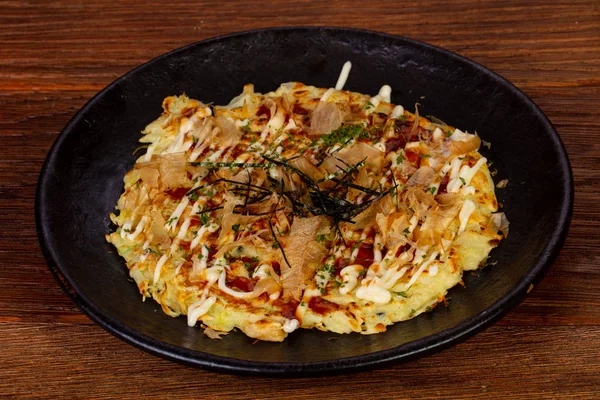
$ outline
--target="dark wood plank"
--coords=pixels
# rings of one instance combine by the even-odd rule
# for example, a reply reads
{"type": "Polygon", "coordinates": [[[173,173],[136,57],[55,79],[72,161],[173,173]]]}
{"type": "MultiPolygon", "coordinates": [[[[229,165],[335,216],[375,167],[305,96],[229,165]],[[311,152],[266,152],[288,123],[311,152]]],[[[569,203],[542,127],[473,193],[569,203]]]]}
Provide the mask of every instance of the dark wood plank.
{"type": "Polygon", "coordinates": [[[597,0],[555,1],[430,0],[421,2],[363,1],[318,2],[273,0],[255,4],[238,0],[172,3],[161,1],[63,1],[29,2],[0,0],[0,267],[0,349],[0,396],[53,398],[92,397],[209,397],[239,398],[289,397],[364,398],[595,398],[600,394],[600,302],[597,292],[600,285],[600,117],[600,4],[597,0]],[[79,312],[54,281],[46,266],[36,239],[33,206],[37,176],[47,153],[62,127],[85,102],[110,82],[137,65],[170,50],[203,39],[247,29],[298,25],[351,26],[402,35],[437,45],[473,59],[507,78],[532,98],[555,125],[571,158],[576,186],[576,199],[572,226],[563,251],[549,273],[522,304],[489,330],[449,350],[411,363],[377,371],[323,379],[283,380],[226,376],[187,368],[150,356],[110,336],[79,312]]]}
{"type": "Polygon", "coordinates": [[[0,382],[0,393],[25,398],[36,396],[52,398],[92,397],[99,398],[130,398],[144,393],[153,397],[174,397],[197,396],[248,399],[265,398],[348,399],[439,398],[468,399],[489,397],[522,399],[570,397],[575,392],[586,398],[594,397],[600,384],[600,359],[599,327],[494,327],[453,349],[401,366],[339,377],[282,379],[232,376],[202,371],[161,360],[122,343],[96,326],[82,326],[75,330],[69,325],[55,324],[23,324],[5,323],[0,343],[10,356],[3,358],[3,378],[0,382]]]}

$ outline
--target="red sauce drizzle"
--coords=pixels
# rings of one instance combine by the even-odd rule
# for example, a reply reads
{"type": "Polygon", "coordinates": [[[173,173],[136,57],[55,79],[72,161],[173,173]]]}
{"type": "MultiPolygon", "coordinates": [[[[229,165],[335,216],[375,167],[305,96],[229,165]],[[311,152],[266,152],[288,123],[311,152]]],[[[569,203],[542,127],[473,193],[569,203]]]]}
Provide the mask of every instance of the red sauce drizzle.
{"type": "Polygon", "coordinates": [[[331,312],[335,311],[340,307],[336,304],[331,302],[324,299],[320,297],[313,297],[309,302],[308,307],[313,311],[318,314],[324,315],[331,312]]]}
{"type": "Polygon", "coordinates": [[[347,260],[343,258],[339,258],[335,260],[334,265],[334,274],[336,275],[340,275],[341,270],[348,265],[348,260],[347,260]]]}
{"type": "Polygon", "coordinates": [[[245,266],[250,274],[253,274],[255,270],[258,265],[258,260],[254,259],[250,257],[247,257],[243,256],[245,257],[240,257],[239,259],[245,266]]]}
{"type": "Polygon", "coordinates": [[[402,246],[398,248],[398,249],[395,256],[398,257],[404,252],[410,248],[410,245],[406,244],[402,246]]]}
{"type": "Polygon", "coordinates": [[[264,292],[256,298],[259,301],[263,303],[267,303],[270,299],[269,297],[269,293],[268,292],[264,292]]]}
{"type": "Polygon", "coordinates": [[[207,146],[202,151],[199,156],[198,158],[201,159],[205,156],[207,155],[210,150],[210,148],[211,147],[207,146]]]}
{"type": "Polygon", "coordinates": [[[190,250],[190,242],[186,241],[181,241],[179,245],[182,250],[186,252],[189,252],[190,250]]]}
{"type": "Polygon", "coordinates": [[[373,245],[372,243],[362,243],[359,248],[355,262],[364,266],[364,267],[368,267],[372,264],[374,260],[374,256],[373,245]]]}
{"type": "Polygon", "coordinates": [[[178,189],[173,189],[165,191],[166,194],[175,199],[180,199],[190,190],[186,188],[176,188],[178,189]]]}
{"type": "Polygon", "coordinates": [[[386,154],[390,152],[395,151],[400,148],[404,148],[405,144],[406,144],[406,140],[403,136],[399,136],[388,140],[385,144],[386,148],[386,154]]]}
{"type": "Polygon", "coordinates": [[[271,114],[269,108],[268,109],[265,105],[261,105],[258,110],[256,114],[259,117],[264,116],[262,115],[266,116],[267,120],[271,118],[271,114]]]}
{"type": "Polygon", "coordinates": [[[295,311],[299,303],[298,301],[294,300],[285,301],[281,299],[274,300],[273,305],[280,308],[281,315],[288,319],[295,319],[295,311]]]}
{"type": "Polygon", "coordinates": [[[411,123],[400,125],[395,125],[395,132],[402,136],[406,142],[411,142],[418,141],[419,136],[419,132],[421,132],[424,130],[420,127],[417,127],[414,132],[411,133],[413,126],[413,122],[409,122],[411,123]]]}
{"type": "Polygon", "coordinates": [[[236,159],[239,155],[243,153],[246,147],[238,144],[231,150],[231,157],[234,159],[236,159]]]}
{"type": "Polygon", "coordinates": [[[243,292],[249,292],[253,291],[255,284],[256,283],[252,280],[244,277],[237,277],[227,283],[228,287],[237,289],[243,292]]]}
{"type": "Polygon", "coordinates": [[[279,262],[275,261],[272,261],[272,264],[271,264],[274,271],[276,273],[279,275],[281,274],[280,266],[279,262]]]}
{"type": "Polygon", "coordinates": [[[447,186],[449,182],[449,174],[446,174],[442,179],[439,186],[438,190],[438,194],[442,194],[447,192],[447,186]]]}
{"type": "Polygon", "coordinates": [[[418,153],[415,152],[411,150],[408,150],[405,152],[407,160],[412,163],[417,163],[419,159],[418,153]]]}
{"type": "Polygon", "coordinates": [[[209,250],[209,254],[207,258],[208,261],[212,260],[217,252],[218,251],[218,247],[215,245],[206,245],[205,243],[205,246],[207,246],[209,250]]]}
{"type": "Polygon", "coordinates": [[[298,104],[294,104],[293,110],[292,110],[294,114],[304,115],[308,115],[309,114],[308,111],[299,105],[298,104]]]}

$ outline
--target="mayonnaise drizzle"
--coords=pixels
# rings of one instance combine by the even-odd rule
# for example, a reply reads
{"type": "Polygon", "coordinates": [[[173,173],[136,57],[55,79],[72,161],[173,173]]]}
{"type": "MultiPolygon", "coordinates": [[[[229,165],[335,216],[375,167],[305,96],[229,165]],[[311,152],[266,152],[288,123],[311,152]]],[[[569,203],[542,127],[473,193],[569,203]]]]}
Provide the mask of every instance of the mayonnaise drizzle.
{"type": "Polygon", "coordinates": [[[157,283],[160,277],[161,270],[163,266],[168,259],[168,258],[167,254],[163,254],[157,263],[154,271],[153,280],[154,283],[157,283]]]}
{"type": "Polygon", "coordinates": [[[192,327],[195,326],[199,318],[206,314],[209,310],[215,303],[217,299],[214,295],[206,299],[205,299],[203,294],[203,297],[197,302],[193,304],[188,308],[188,312],[187,319],[188,326],[192,327]]]}
{"type": "Polygon", "coordinates": [[[464,232],[469,219],[471,215],[476,209],[476,204],[472,200],[466,199],[464,202],[459,213],[460,227],[458,233],[459,234],[464,232]]]}
{"type": "Polygon", "coordinates": [[[341,286],[339,290],[340,294],[344,295],[351,292],[357,286],[359,273],[363,270],[363,266],[358,264],[354,264],[345,267],[340,271],[340,275],[343,281],[341,286]]]}
{"type": "Polygon", "coordinates": [[[404,110],[403,106],[399,105],[396,105],[392,112],[391,116],[389,117],[392,119],[396,119],[403,115],[404,114],[404,110]]]}
{"type": "Polygon", "coordinates": [[[283,329],[286,333],[290,333],[296,330],[299,326],[299,321],[296,319],[286,319],[283,325],[283,329]]]}
{"type": "Polygon", "coordinates": [[[169,218],[166,223],[165,226],[166,229],[174,231],[175,230],[181,216],[183,212],[189,203],[189,199],[188,196],[184,196],[180,203],[169,218]]]}
{"type": "Polygon", "coordinates": [[[423,262],[419,268],[416,272],[411,278],[406,286],[405,290],[406,290],[412,286],[416,281],[422,273],[431,263],[435,261],[436,257],[440,254],[436,251],[431,254],[431,255],[427,261],[423,262]]]}
{"type": "Polygon", "coordinates": [[[134,232],[130,233],[127,235],[127,239],[132,240],[134,240],[142,231],[149,218],[147,216],[143,216],[137,225],[137,226],[134,232]]]}
{"type": "Polygon", "coordinates": [[[383,85],[380,89],[379,93],[376,97],[381,101],[383,101],[389,103],[391,102],[391,94],[392,88],[388,85],[383,85]]]}
{"type": "Polygon", "coordinates": [[[253,292],[244,292],[233,290],[226,286],[226,273],[225,269],[223,269],[220,274],[218,281],[218,286],[221,291],[230,295],[237,298],[246,299],[250,298],[253,296],[253,292]]]}
{"type": "Polygon", "coordinates": [[[391,293],[386,289],[380,286],[376,285],[360,286],[356,292],[356,297],[362,299],[372,301],[375,303],[382,304],[388,303],[391,299],[391,293]]]}
{"type": "Polygon", "coordinates": [[[352,63],[350,61],[346,61],[343,66],[339,76],[336,84],[335,87],[336,90],[342,90],[345,85],[352,67],[352,63]]]}
{"type": "Polygon", "coordinates": [[[327,100],[335,90],[336,89],[330,88],[323,94],[323,95],[320,100],[321,101],[327,101],[327,100]]]}
{"type": "Polygon", "coordinates": [[[158,138],[158,139],[149,146],[146,153],[144,157],[144,161],[147,162],[151,161],[153,154],[154,151],[158,145],[161,139],[161,137],[158,138]]]}

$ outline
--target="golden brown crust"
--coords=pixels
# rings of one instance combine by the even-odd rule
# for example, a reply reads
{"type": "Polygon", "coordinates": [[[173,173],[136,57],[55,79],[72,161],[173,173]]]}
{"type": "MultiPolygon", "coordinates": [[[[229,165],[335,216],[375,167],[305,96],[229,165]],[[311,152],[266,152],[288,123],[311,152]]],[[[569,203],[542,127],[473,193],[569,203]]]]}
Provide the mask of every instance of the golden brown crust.
{"type": "Polygon", "coordinates": [[[448,289],[461,281],[463,271],[477,268],[501,239],[491,215],[498,210],[494,187],[485,161],[478,152],[479,138],[398,109],[378,97],[289,83],[266,95],[256,94],[252,85],[246,85],[242,94],[225,107],[210,107],[184,96],[165,98],[163,115],[147,127],[141,140],[150,146],[125,178],[125,190],[117,205],[119,212],[110,217],[119,228],[106,238],[118,248],[144,297],[153,297],[170,316],[187,315],[190,326],[201,320],[213,338],[236,327],[254,339],[280,341],[298,327],[337,332],[375,333],[385,331],[387,325],[416,316],[442,302],[448,289]]]}

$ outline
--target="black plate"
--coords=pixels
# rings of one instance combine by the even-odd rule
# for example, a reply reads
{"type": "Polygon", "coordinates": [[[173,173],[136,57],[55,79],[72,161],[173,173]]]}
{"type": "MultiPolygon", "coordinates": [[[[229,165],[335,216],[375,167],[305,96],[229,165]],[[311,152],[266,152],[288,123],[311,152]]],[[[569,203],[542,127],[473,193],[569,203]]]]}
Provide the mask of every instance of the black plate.
{"type": "Polygon", "coordinates": [[[85,314],[113,334],[142,349],[165,358],[200,367],[234,373],[281,375],[285,374],[306,375],[356,371],[407,360],[438,351],[479,332],[523,299],[530,285],[540,279],[556,257],[565,238],[572,213],[573,184],[568,157],[556,132],[535,104],[510,83],[476,63],[441,49],[408,39],[368,31],[322,28],[294,28],[254,31],[212,39],[185,47],[150,61],[115,81],[91,100],[70,121],[52,147],[40,176],[36,199],[36,215],[38,234],[48,265],[64,289],[85,314]],[[466,287],[451,290],[451,304],[395,326],[380,335],[338,335],[312,331],[296,331],[283,343],[253,343],[241,333],[232,333],[220,341],[207,339],[200,329],[187,328],[185,318],[168,318],[152,300],[142,303],[136,285],[129,281],[125,264],[103,237],[111,225],[108,217],[122,191],[122,177],[132,167],[141,129],[160,114],[163,97],[184,93],[203,101],[224,104],[241,92],[243,85],[252,81],[260,92],[274,90],[281,82],[298,81],[321,87],[333,87],[343,63],[349,59],[354,64],[345,89],[373,94],[385,83],[393,87],[392,101],[410,110],[419,101],[421,114],[432,115],[464,130],[476,131],[493,146],[483,151],[498,170],[497,179],[509,179],[508,187],[497,192],[511,223],[510,237],[491,253],[497,264],[480,272],[479,277],[466,275],[466,287]]]}

